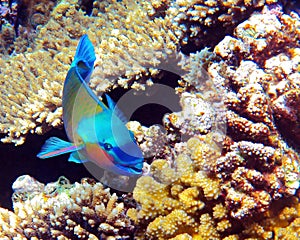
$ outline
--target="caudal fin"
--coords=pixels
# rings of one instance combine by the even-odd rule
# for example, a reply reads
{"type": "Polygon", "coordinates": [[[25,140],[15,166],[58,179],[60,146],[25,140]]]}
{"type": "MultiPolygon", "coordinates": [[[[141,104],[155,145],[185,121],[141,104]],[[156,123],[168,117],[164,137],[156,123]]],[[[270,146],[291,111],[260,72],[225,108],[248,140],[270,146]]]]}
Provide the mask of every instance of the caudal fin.
{"type": "Polygon", "coordinates": [[[89,69],[90,68],[93,68],[94,62],[96,60],[95,53],[93,45],[88,37],[88,35],[86,34],[81,37],[77,47],[76,53],[74,58],[74,62],[77,61],[77,62],[81,60],[88,64],[89,69]]]}
{"type": "Polygon", "coordinates": [[[81,81],[89,82],[90,76],[93,70],[95,60],[96,60],[94,48],[90,40],[87,35],[83,35],[80,40],[78,44],[75,56],[70,68],[75,67],[78,74],[79,74],[81,81]]]}
{"type": "Polygon", "coordinates": [[[75,145],[71,143],[60,139],[56,137],[52,137],[47,140],[46,141],[41,150],[37,156],[38,157],[42,159],[48,158],[71,152],[73,152],[81,149],[83,147],[81,146],[75,146],[75,145]]]}

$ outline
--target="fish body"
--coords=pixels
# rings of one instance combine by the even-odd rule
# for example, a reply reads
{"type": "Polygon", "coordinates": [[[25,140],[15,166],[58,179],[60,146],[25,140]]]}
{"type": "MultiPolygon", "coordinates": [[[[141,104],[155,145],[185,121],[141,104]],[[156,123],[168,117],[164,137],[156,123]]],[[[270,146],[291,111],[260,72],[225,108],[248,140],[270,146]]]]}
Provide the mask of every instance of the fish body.
{"type": "Polygon", "coordinates": [[[62,102],[64,127],[70,142],[64,141],[55,137],[48,139],[37,156],[40,158],[47,158],[66,153],[71,153],[69,160],[78,163],[88,161],[92,161],[104,169],[115,173],[128,176],[141,174],[143,165],[143,155],[134,138],[132,132],[127,129],[124,115],[115,105],[108,95],[107,97],[108,107],[101,101],[98,98],[89,87],[88,83],[93,70],[95,58],[94,48],[87,35],[84,35],[79,42],[74,59],[68,72],[64,85],[62,102]]]}

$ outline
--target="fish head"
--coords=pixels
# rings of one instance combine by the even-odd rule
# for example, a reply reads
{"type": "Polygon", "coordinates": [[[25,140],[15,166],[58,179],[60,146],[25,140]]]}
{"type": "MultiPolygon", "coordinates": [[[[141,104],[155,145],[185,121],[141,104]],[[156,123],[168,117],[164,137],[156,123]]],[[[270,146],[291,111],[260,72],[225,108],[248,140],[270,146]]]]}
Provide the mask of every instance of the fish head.
{"type": "Polygon", "coordinates": [[[112,161],[115,167],[115,168],[114,172],[119,173],[126,176],[143,174],[142,173],[143,163],[143,156],[141,151],[137,144],[133,140],[129,140],[128,142],[121,145],[118,144],[115,140],[116,139],[106,139],[105,141],[101,142],[98,143],[101,149],[107,153],[108,155],[112,157],[112,161]]]}
{"type": "Polygon", "coordinates": [[[135,140],[133,133],[127,129],[124,123],[116,116],[109,111],[106,111],[96,115],[94,118],[87,118],[79,124],[77,131],[85,143],[85,150],[89,160],[91,160],[99,166],[109,171],[126,176],[138,175],[142,173],[143,161],[144,160],[142,152],[135,140]]]}

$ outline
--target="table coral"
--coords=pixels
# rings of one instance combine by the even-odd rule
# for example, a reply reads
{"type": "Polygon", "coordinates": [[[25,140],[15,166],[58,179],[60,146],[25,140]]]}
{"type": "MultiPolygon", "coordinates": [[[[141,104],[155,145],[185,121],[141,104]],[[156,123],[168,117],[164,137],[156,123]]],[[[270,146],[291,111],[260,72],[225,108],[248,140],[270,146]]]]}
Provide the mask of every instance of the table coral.
{"type": "MultiPolygon", "coordinates": [[[[1,59],[0,66],[2,70],[0,75],[3,80],[2,96],[1,100],[2,104],[0,122],[0,132],[6,134],[2,142],[12,142],[18,145],[24,143],[26,135],[30,133],[42,134],[52,127],[62,127],[61,114],[61,92],[64,79],[74,53],[77,41],[82,34],[87,33],[95,46],[97,56],[94,73],[91,80],[91,87],[99,93],[118,85],[128,89],[127,79],[137,80],[151,69],[165,69],[171,71],[182,58],[180,45],[187,34],[192,40],[187,42],[196,42],[216,31],[214,27],[239,22],[257,8],[261,7],[265,1],[260,1],[256,4],[247,4],[241,1],[236,1],[233,9],[227,4],[215,1],[156,1],[94,1],[90,16],[86,15],[75,0],[58,2],[51,12],[49,8],[36,4],[37,14],[45,11],[46,20],[39,24],[40,18],[32,16],[36,26],[36,37],[30,41],[30,45],[24,53],[13,56],[9,56],[7,60],[1,59]],[[206,27],[199,30],[199,26],[194,24],[196,20],[206,27]],[[201,15],[201,5],[207,14],[201,15]],[[186,17],[191,20],[181,20],[186,17]]],[[[211,42],[210,38],[202,42],[211,42]]],[[[221,33],[225,35],[225,27],[221,33]]]]}
{"type": "MultiPolygon", "coordinates": [[[[97,183],[90,179],[82,179],[81,183],[70,184],[66,178],[62,177],[56,182],[47,184],[44,189],[38,192],[27,192],[28,199],[13,198],[14,213],[0,208],[0,235],[1,239],[74,239],[132,239],[135,228],[131,221],[126,215],[127,208],[116,194],[111,194],[108,188],[104,188],[101,183],[97,183]]],[[[17,180],[18,186],[23,184],[25,178],[17,180]]],[[[25,180],[30,178],[26,175],[25,180]]],[[[32,183],[33,178],[30,177],[32,183]]]]}
{"type": "Polygon", "coordinates": [[[1,59],[0,63],[3,82],[3,87],[1,91],[2,102],[0,131],[8,136],[1,141],[8,142],[13,142],[18,145],[23,143],[28,132],[41,134],[51,127],[57,127],[62,126],[61,115],[61,93],[65,75],[69,67],[76,48],[77,40],[82,34],[88,33],[96,48],[97,59],[95,65],[94,77],[91,81],[91,86],[99,92],[111,87],[121,75],[132,76],[151,66],[157,66],[160,59],[164,59],[176,49],[176,38],[166,27],[162,19],[150,20],[144,5],[139,3],[122,1],[121,3],[115,1],[95,2],[92,15],[87,16],[77,8],[76,1],[71,0],[58,3],[51,13],[50,18],[46,25],[39,27],[34,49],[28,49],[25,53],[10,57],[8,60],[1,59]]]}

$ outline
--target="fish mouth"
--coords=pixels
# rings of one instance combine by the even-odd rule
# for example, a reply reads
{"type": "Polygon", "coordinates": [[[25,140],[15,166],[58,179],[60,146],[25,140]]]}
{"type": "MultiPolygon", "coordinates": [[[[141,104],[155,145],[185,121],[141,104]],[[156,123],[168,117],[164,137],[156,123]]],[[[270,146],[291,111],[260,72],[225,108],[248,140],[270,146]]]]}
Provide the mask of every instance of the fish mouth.
{"type": "Polygon", "coordinates": [[[125,174],[123,174],[129,176],[132,175],[141,175],[142,173],[142,169],[132,166],[126,166],[118,164],[115,165],[119,168],[123,171],[124,171],[125,174]]]}

